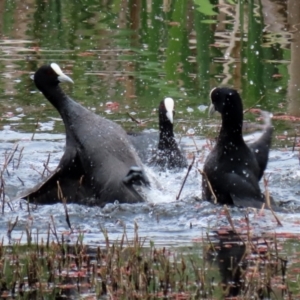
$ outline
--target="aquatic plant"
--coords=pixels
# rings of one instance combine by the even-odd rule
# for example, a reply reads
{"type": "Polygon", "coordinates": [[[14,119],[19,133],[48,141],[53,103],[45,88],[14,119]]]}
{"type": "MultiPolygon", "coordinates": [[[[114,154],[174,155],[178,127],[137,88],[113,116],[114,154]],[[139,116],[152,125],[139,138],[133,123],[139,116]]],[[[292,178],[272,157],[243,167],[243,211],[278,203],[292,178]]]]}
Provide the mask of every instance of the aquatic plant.
{"type": "MultiPolygon", "coordinates": [[[[281,243],[276,236],[271,237],[257,238],[252,237],[248,215],[243,222],[244,228],[237,229],[230,218],[229,211],[226,211],[230,225],[215,232],[208,232],[207,237],[202,237],[191,247],[166,248],[168,247],[157,248],[152,241],[139,236],[137,224],[135,222],[133,239],[129,239],[125,227],[121,239],[112,242],[106,229],[102,228],[103,237],[98,247],[90,247],[83,243],[84,232],[57,232],[53,217],[50,224],[46,240],[36,237],[37,243],[32,243],[33,234],[29,227],[26,231],[27,237],[27,244],[22,244],[17,241],[9,245],[0,244],[0,297],[23,299],[59,299],[63,297],[69,299],[73,298],[88,299],[212,299],[228,297],[237,297],[241,299],[292,299],[287,268],[287,259],[281,255],[281,243]],[[71,234],[77,236],[77,241],[71,245],[68,241],[71,234]]],[[[13,229],[9,227],[10,233],[13,229]]]]}

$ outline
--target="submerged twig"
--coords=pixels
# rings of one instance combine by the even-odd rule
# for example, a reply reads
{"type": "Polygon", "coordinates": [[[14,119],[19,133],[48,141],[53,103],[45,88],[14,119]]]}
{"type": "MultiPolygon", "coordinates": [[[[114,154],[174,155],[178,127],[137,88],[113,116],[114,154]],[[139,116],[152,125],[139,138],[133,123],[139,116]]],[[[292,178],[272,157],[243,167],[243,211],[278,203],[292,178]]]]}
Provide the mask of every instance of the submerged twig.
{"type": "Polygon", "coordinates": [[[66,199],[64,196],[63,201],[64,209],[65,211],[66,221],[68,225],[71,232],[73,232],[71,225],[69,216],[68,211],[68,209],[66,203],[66,199]]]}
{"type": "Polygon", "coordinates": [[[23,157],[22,152],[23,154],[24,147],[22,147],[20,151],[19,156],[17,162],[16,169],[18,169],[21,162],[21,160],[23,157]]]}
{"type": "Polygon", "coordinates": [[[0,194],[2,194],[2,214],[4,214],[5,200],[5,196],[4,183],[3,174],[1,171],[1,181],[0,194]]]}
{"type": "Polygon", "coordinates": [[[17,224],[18,220],[18,215],[13,223],[9,222],[8,226],[7,235],[10,243],[11,238],[11,234],[13,230],[17,224]]]}
{"type": "Polygon", "coordinates": [[[63,194],[59,181],[57,181],[58,191],[58,198],[62,201],[64,208],[66,219],[67,225],[68,223],[69,228],[71,231],[72,233],[72,228],[70,222],[69,214],[68,213],[68,209],[66,203],[66,197],[63,196],[63,194]]]}
{"type": "Polygon", "coordinates": [[[265,96],[264,94],[256,103],[255,102],[253,106],[252,104],[252,106],[248,108],[243,111],[244,114],[251,110],[252,109],[258,104],[260,103],[265,96]]]}
{"type": "Polygon", "coordinates": [[[1,179],[0,188],[0,193],[2,196],[2,214],[4,214],[5,202],[5,182],[3,176],[5,171],[7,172],[8,176],[10,175],[8,171],[8,166],[12,160],[18,148],[18,144],[16,144],[16,145],[9,153],[5,152],[5,157],[2,169],[0,173],[0,181],[1,179]]]}
{"type": "Polygon", "coordinates": [[[198,148],[194,138],[194,136],[191,136],[195,147],[197,152],[199,151],[199,148],[198,148]]]}
{"type": "Polygon", "coordinates": [[[27,209],[29,216],[30,214],[30,204],[29,206],[30,202],[29,197],[27,197],[27,209]]]}
{"type": "Polygon", "coordinates": [[[136,119],[132,116],[131,117],[130,113],[127,113],[127,114],[132,121],[139,125],[143,123],[143,122],[136,119]]]}
{"type": "Polygon", "coordinates": [[[12,160],[17,150],[19,145],[17,144],[9,153],[5,152],[5,157],[1,173],[1,178],[3,173],[4,174],[5,170],[9,176],[10,175],[8,171],[8,166],[9,164],[12,160]]]}
{"type": "Polygon", "coordinates": [[[51,154],[49,152],[48,157],[46,163],[43,164],[44,168],[44,169],[41,176],[44,177],[44,176],[46,169],[49,173],[50,171],[48,167],[48,166],[50,159],[51,154]]]}
{"type": "Polygon", "coordinates": [[[264,177],[263,181],[264,179],[265,193],[266,203],[268,207],[271,211],[279,226],[283,226],[281,222],[275,213],[271,205],[270,200],[270,196],[268,188],[268,181],[264,175],[264,177]]]}
{"type": "Polygon", "coordinates": [[[29,218],[26,225],[25,230],[27,238],[27,241],[28,245],[31,245],[32,237],[32,220],[33,219],[29,218]]]}
{"type": "Polygon", "coordinates": [[[293,142],[292,152],[294,152],[296,145],[297,134],[295,134],[293,142]]]}
{"type": "Polygon", "coordinates": [[[34,167],[35,166],[30,165],[30,168],[37,172],[39,174],[40,174],[41,177],[42,175],[42,173],[34,167]]]}
{"type": "Polygon", "coordinates": [[[55,224],[54,221],[53,215],[51,215],[51,219],[53,227],[53,230],[51,226],[50,227],[51,230],[56,239],[58,245],[62,245],[61,244],[58,237],[55,224]]]}
{"type": "Polygon", "coordinates": [[[39,124],[39,117],[36,122],[35,126],[31,139],[31,141],[33,141],[35,134],[39,124]]]}
{"type": "Polygon", "coordinates": [[[18,176],[17,177],[20,182],[21,182],[22,186],[24,186],[25,185],[23,180],[18,176]]]}
{"type": "Polygon", "coordinates": [[[187,172],[182,184],[179,192],[177,196],[176,195],[176,200],[178,200],[179,199],[184,186],[188,176],[195,161],[195,156],[194,154],[193,159],[191,163],[188,168],[187,172]]]}
{"type": "Polygon", "coordinates": [[[234,233],[238,235],[237,231],[236,230],[232,219],[229,211],[227,205],[225,205],[223,206],[225,213],[226,217],[234,233]]]}
{"type": "Polygon", "coordinates": [[[198,169],[198,170],[202,176],[204,176],[207,183],[210,191],[214,198],[214,203],[215,205],[218,201],[217,200],[217,198],[214,192],[210,182],[208,179],[207,174],[206,176],[205,172],[200,169],[198,169]]]}

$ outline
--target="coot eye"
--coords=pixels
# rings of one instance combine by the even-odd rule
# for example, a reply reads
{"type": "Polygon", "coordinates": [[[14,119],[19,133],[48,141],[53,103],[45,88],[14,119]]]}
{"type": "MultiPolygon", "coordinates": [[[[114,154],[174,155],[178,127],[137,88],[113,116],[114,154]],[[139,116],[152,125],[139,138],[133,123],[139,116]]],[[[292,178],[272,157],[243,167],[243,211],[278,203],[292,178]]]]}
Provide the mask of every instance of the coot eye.
{"type": "Polygon", "coordinates": [[[50,67],[50,69],[48,69],[46,73],[47,73],[48,76],[52,76],[57,74],[53,71],[55,70],[52,70],[50,67]]]}

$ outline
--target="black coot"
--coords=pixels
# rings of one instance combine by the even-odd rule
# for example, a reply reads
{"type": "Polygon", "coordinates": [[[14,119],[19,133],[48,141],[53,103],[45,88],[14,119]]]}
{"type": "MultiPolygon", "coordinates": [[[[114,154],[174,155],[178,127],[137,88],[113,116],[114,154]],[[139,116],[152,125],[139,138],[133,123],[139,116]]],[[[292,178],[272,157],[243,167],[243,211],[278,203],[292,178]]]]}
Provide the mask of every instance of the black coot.
{"type": "Polygon", "coordinates": [[[149,164],[158,166],[163,169],[167,168],[168,169],[182,168],[187,167],[187,161],[180,149],[175,139],[173,131],[174,104],[174,99],[168,97],[163,100],[160,103],[158,111],[159,113],[159,140],[158,144],[157,149],[153,150],[152,156],[149,164]]]}
{"type": "Polygon", "coordinates": [[[61,201],[62,195],[69,202],[103,206],[105,204],[117,200],[121,203],[134,203],[143,201],[142,196],[134,189],[133,184],[149,184],[140,160],[129,141],[126,133],[118,124],[97,115],[77,103],[66,95],[59,86],[60,81],[73,83],[72,79],[65,75],[57,64],[53,63],[49,65],[45,65],[38,69],[34,76],[34,81],[37,87],[59,112],[64,122],[66,133],[66,147],[65,152],[56,170],[52,176],[29,192],[22,196],[33,202],[44,204],[50,204],[61,201]]]}
{"type": "Polygon", "coordinates": [[[177,169],[187,167],[187,161],[176,141],[173,130],[174,106],[174,101],[172,98],[168,97],[160,102],[158,110],[159,124],[159,136],[155,133],[130,133],[130,139],[142,159],[142,161],[147,163],[152,166],[158,166],[161,170],[172,169],[177,169]],[[156,144],[158,139],[158,145],[156,144]]]}
{"type": "Polygon", "coordinates": [[[217,203],[224,204],[232,204],[247,207],[247,206],[260,208],[266,199],[262,194],[258,183],[262,176],[267,164],[269,151],[273,129],[271,125],[267,126],[261,138],[250,146],[247,146],[242,136],[243,116],[243,110],[242,101],[237,91],[229,88],[215,88],[210,92],[211,101],[210,112],[217,111],[221,113],[222,117],[222,126],[215,146],[207,158],[204,165],[204,172],[207,176],[203,176],[202,185],[203,191],[202,198],[208,200],[215,200],[208,185],[207,178],[217,199],[217,203]]]}

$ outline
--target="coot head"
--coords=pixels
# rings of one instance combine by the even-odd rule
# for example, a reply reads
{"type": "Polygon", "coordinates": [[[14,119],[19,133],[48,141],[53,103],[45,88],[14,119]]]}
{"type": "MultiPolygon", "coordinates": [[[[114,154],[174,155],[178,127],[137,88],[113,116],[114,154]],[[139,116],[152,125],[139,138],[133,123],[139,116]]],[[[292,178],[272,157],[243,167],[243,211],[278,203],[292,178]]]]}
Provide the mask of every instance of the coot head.
{"type": "Polygon", "coordinates": [[[241,98],[237,91],[233,89],[224,87],[222,88],[213,88],[210,94],[211,104],[209,109],[209,113],[210,115],[216,111],[222,114],[222,117],[226,117],[226,116],[235,114],[235,120],[240,121],[243,117],[243,107],[241,98]]]}
{"type": "Polygon", "coordinates": [[[160,124],[167,123],[173,124],[174,108],[174,101],[172,98],[168,97],[166,98],[160,102],[159,109],[159,122],[160,124]]]}
{"type": "Polygon", "coordinates": [[[138,134],[130,134],[130,139],[143,160],[153,166],[158,166],[162,170],[183,168],[187,166],[187,161],[176,141],[173,131],[174,105],[174,99],[167,97],[159,103],[158,107],[159,129],[158,145],[156,147],[157,141],[157,134],[150,133],[138,134]]]}
{"type": "Polygon", "coordinates": [[[45,65],[39,68],[37,71],[32,77],[36,85],[39,90],[43,90],[45,86],[49,87],[50,88],[56,87],[60,82],[68,82],[73,84],[74,83],[72,79],[63,73],[60,67],[56,63],[52,63],[49,65],[45,65]]]}

